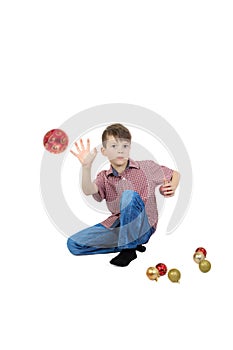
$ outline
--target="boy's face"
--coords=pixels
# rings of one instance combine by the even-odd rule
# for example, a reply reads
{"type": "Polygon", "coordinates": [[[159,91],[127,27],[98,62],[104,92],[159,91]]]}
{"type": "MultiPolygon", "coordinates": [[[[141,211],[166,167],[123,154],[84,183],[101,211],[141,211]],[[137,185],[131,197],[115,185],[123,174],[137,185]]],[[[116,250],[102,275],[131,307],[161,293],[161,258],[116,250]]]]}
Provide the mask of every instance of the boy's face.
{"type": "Polygon", "coordinates": [[[108,138],[101,150],[102,154],[107,157],[112,165],[116,167],[122,166],[126,166],[129,158],[130,149],[131,145],[129,140],[121,139],[116,139],[112,136],[108,136],[108,138]]]}

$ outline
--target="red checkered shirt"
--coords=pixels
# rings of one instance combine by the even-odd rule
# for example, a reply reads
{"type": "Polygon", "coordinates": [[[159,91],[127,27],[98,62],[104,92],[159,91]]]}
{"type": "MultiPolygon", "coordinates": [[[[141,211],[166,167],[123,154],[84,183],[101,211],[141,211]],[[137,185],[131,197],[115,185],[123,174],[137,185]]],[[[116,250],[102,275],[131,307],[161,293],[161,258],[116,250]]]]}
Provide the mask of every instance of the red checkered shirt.
{"type": "Polygon", "coordinates": [[[111,166],[109,170],[104,170],[99,173],[94,181],[98,188],[98,193],[93,195],[94,199],[100,202],[105,198],[108,209],[113,214],[101,223],[109,229],[120,216],[120,201],[121,195],[124,190],[132,190],[137,192],[143,200],[150,225],[156,228],[158,220],[158,212],[155,194],[155,188],[158,186],[163,184],[165,179],[169,181],[172,178],[173,170],[158,164],[151,160],[141,161],[134,161],[130,159],[127,167],[120,175],[111,166]]]}

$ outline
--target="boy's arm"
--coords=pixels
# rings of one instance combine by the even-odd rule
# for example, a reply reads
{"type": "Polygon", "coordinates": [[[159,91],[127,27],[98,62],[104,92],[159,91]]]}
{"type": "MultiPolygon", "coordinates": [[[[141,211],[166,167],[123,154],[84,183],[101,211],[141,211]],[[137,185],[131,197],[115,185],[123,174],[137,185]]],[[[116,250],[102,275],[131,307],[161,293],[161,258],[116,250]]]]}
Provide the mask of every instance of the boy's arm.
{"type": "Polygon", "coordinates": [[[97,185],[93,182],[91,180],[91,170],[92,164],[97,154],[97,150],[95,147],[92,153],[90,150],[90,141],[91,140],[87,139],[87,146],[85,147],[82,139],[80,139],[80,143],[75,142],[76,149],[76,153],[72,150],[70,150],[71,153],[76,157],[77,157],[82,165],[82,189],[85,195],[91,195],[97,193],[98,193],[98,189],[97,185]]]}
{"type": "Polygon", "coordinates": [[[85,195],[92,195],[96,193],[98,193],[98,189],[97,185],[93,182],[91,180],[91,167],[84,167],[83,165],[82,170],[82,189],[85,195]]]}
{"type": "Polygon", "coordinates": [[[172,178],[170,182],[172,186],[173,188],[174,186],[174,192],[178,186],[180,179],[180,173],[176,171],[173,171],[172,178]]]}
{"type": "Polygon", "coordinates": [[[180,176],[179,172],[175,171],[173,171],[171,180],[170,181],[164,180],[164,184],[160,187],[160,193],[166,197],[169,197],[174,196],[176,189],[179,183],[180,177],[180,176]]]}

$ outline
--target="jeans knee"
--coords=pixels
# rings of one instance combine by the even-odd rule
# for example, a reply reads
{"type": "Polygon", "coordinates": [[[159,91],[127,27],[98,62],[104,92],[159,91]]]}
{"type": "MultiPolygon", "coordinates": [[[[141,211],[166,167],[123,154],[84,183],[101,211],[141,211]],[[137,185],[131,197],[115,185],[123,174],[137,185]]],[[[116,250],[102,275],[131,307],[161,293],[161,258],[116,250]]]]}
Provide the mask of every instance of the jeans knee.
{"type": "Polygon", "coordinates": [[[136,192],[132,190],[126,190],[122,192],[120,202],[121,207],[126,207],[131,201],[132,203],[132,200],[136,192]]]}
{"type": "Polygon", "coordinates": [[[76,255],[75,252],[76,249],[77,251],[77,246],[76,248],[75,243],[73,239],[71,238],[73,237],[69,237],[67,241],[67,245],[68,249],[72,254],[76,255]]]}
{"type": "Polygon", "coordinates": [[[136,203],[143,207],[144,207],[144,204],[141,197],[140,196],[138,192],[131,190],[126,190],[122,192],[120,204],[122,209],[123,208],[127,207],[130,203],[131,205],[135,203],[136,203]]]}
{"type": "Polygon", "coordinates": [[[139,196],[140,197],[138,193],[136,191],[130,190],[126,190],[122,192],[121,196],[121,200],[131,200],[135,197],[139,196]]]}

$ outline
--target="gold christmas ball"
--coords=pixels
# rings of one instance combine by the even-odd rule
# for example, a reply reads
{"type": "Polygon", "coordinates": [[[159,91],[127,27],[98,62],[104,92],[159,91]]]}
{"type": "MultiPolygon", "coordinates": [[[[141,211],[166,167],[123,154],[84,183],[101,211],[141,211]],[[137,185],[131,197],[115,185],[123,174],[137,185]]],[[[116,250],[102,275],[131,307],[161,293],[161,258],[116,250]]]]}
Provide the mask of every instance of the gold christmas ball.
{"type": "Polygon", "coordinates": [[[205,259],[205,255],[202,253],[204,252],[198,251],[196,252],[195,252],[193,256],[193,260],[198,264],[205,259]]]}
{"type": "Polygon", "coordinates": [[[170,270],[169,269],[168,275],[168,279],[169,277],[170,281],[175,283],[179,282],[180,278],[181,278],[181,274],[179,270],[174,268],[170,270]]]}
{"type": "Polygon", "coordinates": [[[157,281],[159,277],[159,272],[157,268],[155,267],[149,267],[146,272],[147,277],[151,280],[155,280],[157,281]]]}
{"type": "Polygon", "coordinates": [[[199,268],[201,272],[205,273],[210,271],[211,267],[211,263],[207,260],[202,260],[199,264],[199,268]]]}

